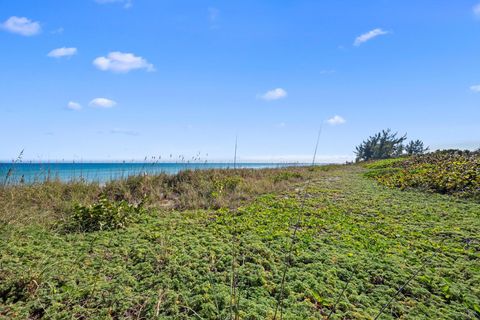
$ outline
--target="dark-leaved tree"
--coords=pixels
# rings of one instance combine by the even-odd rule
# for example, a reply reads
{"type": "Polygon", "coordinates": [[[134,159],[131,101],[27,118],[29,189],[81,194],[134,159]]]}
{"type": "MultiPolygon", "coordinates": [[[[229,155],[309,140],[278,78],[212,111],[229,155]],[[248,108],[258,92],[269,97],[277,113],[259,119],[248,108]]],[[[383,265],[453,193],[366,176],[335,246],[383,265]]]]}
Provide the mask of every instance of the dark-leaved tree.
{"type": "Polygon", "coordinates": [[[429,147],[425,147],[423,142],[420,140],[411,140],[405,147],[405,152],[409,155],[414,155],[423,154],[429,150],[429,147]]]}
{"type": "Polygon", "coordinates": [[[402,136],[398,137],[398,133],[392,133],[390,129],[386,129],[370,137],[364,141],[358,146],[357,145],[355,153],[356,155],[356,161],[365,161],[375,159],[383,159],[400,156],[404,150],[403,142],[407,139],[406,134],[402,136]]]}

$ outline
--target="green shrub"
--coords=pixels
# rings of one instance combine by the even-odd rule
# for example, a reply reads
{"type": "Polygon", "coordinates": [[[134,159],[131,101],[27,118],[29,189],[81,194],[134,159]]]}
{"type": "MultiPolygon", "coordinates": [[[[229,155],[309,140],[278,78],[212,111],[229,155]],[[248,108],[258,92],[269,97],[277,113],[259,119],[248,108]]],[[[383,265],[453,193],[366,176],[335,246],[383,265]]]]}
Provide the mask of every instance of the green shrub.
{"type": "Polygon", "coordinates": [[[414,156],[406,159],[398,159],[386,160],[375,162],[366,166],[367,168],[372,169],[365,175],[375,179],[385,186],[403,189],[415,188],[445,194],[450,194],[465,198],[480,199],[480,153],[449,150],[436,152],[423,155],[414,156]]]}
{"type": "Polygon", "coordinates": [[[399,168],[378,168],[367,171],[364,175],[370,178],[377,178],[381,177],[390,176],[398,173],[402,170],[399,168]]]}
{"type": "Polygon", "coordinates": [[[71,231],[89,232],[93,231],[121,229],[138,220],[141,215],[145,212],[142,200],[138,205],[131,204],[124,200],[120,201],[112,201],[102,196],[98,202],[88,206],[80,205],[78,204],[74,206],[71,214],[67,223],[67,229],[71,231]]]}
{"type": "Polygon", "coordinates": [[[380,169],[391,168],[400,164],[405,161],[406,161],[407,158],[395,158],[391,159],[387,159],[371,162],[365,165],[366,168],[371,169],[380,169]]]}
{"type": "Polygon", "coordinates": [[[274,183],[278,183],[278,182],[291,180],[303,178],[302,177],[301,173],[295,172],[284,171],[275,175],[273,178],[274,183]]]}

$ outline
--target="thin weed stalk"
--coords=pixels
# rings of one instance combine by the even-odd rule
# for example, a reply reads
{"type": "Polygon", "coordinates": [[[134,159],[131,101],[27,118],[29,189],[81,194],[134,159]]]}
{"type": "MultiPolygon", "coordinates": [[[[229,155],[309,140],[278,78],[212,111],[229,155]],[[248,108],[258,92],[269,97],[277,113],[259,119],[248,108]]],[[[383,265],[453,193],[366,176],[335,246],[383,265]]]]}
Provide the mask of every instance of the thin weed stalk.
{"type": "MultiPolygon", "coordinates": [[[[304,193],[301,199],[301,204],[297,216],[297,220],[295,224],[290,243],[290,247],[285,256],[284,260],[284,264],[280,286],[280,292],[275,309],[274,315],[273,319],[276,320],[279,309],[280,311],[280,318],[282,318],[283,310],[283,298],[285,289],[286,277],[289,265],[293,255],[293,249],[295,245],[297,238],[297,233],[303,220],[303,213],[305,205],[308,192],[308,188],[310,184],[311,179],[306,182],[304,189],[304,193]]],[[[314,165],[319,143],[322,130],[322,124],[319,129],[316,141],[315,148],[312,161],[312,166],[314,165]]]]}
{"type": "Polygon", "coordinates": [[[374,320],[377,320],[386,309],[393,301],[403,290],[420,272],[436,255],[440,249],[440,246],[429,258],[425,259],[421,266],[418,269],[396,292],[388,301],[386,304],[384,304],[379,312],[375,317],[374,320]]]}
{"type": "Polygon", "coordinates": [[[23,148],[17,157],[13,162],[11,167],[9,169],[5,177],[4,184],[2,185],[6,186],[8,182],[8,179],[12,176],[15,169],[15,165],[21,161],[23,157],[24,150],[23,148]]]}
{"type": "Polygon", "coordinates": [[[233,165],[234,169],[236,169],[236,165],[237,153],[238,140],[238,136],[236,136],[235,141],[235,146],[234,157],[234,161],[233,165]]]}
{"type": "Polygon", "coordinates": [[[320,126],[317,137],[314,153],[312,162],[312,166],[314,166],[315,165],[316,157],[317,152],[320,138],[322,132],[323,122],[320,126]]]}
{"type": "Polygon", "coordinates": [[[238,240],[236,232],[236,219],[234,219],[233,223],[232,246],[232,250],[231,273],[231,285],[230,308],[230,319],[236,320],[239,318],[238,309],[239,308],[238,303],[238,298],[237,287],[238,283],[237,264],[237,254],[238,240]]]}
{"type": "Polygon", "coordinates": [[[344,294],[350,282],[353,277],[353,272],[352,272],[349,277],[343,289],[339,295],[338,296],[327,318],[327,320],[333,315],[333,313],[344,294]]]}

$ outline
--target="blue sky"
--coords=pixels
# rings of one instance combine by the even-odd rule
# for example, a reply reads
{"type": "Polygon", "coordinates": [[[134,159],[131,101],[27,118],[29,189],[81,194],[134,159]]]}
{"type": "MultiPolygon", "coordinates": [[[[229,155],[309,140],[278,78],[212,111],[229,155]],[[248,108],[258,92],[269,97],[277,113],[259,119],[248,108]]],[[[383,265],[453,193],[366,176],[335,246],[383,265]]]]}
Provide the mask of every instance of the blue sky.
{"type": "Polygon", "coordinates": [[[480,1],[447,0],[401,1],[378,0],[362,1],[243,0],[237,1],[84,0],[80,1],[50,0],[40,1],[2,0],[0,4],[0,94],[1,140],[0,159],[13,159],[23,148],[25,160],[128,160],[161,155],[165,160],[171,154],[188,158],[199,153],[203,160],[230,160],[233,156],[235,138],[238,134],[238,157],[246,161],[306,161],[311,158],[319,125],[324,124],[317,158],[321,161],[342,161],[353,158],[354,146],[367,136],[385,128],[408,134],[409,138],[423,140],[432,148],[480,148],[480,1]]]}

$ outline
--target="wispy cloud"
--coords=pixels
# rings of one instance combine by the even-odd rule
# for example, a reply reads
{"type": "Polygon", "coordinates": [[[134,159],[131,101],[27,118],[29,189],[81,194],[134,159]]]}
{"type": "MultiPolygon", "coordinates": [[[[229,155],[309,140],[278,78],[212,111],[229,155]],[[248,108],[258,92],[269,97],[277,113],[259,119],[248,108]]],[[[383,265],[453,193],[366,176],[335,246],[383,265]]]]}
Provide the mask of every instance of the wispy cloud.
{"type": "Polygon", "coordinates": [[[327,120],[327,123],[331,125],[338,125],[346,123],[346,120],[342,117],[338,115],[336,115],[331,118],[327,120]]]}
{"type": "Polygon", "coordinates": [[[208,19],[210,24],[210,28],[213,29],[219,28],[218,27],[218,22],[220,15],[220,10],[217,8],[213,7],[209,7],[208,10],[208,19]]]}
{"type": "Polygon", "coordinates": [[[131,8],[133,4],[132,0],[95,0],[97,3],[102,4],[114,4],[112,3],[122,4],[125,9],[131,8]]]}
{"type": "Polygon", "coordinates": [[[111,52],[106,56],[97,57],[93,62],[94,66],[103,71],[110,71],[118,73],[127,73],[130,71],[140,69],[144,69],[148,72],[156,71],[152,63],[151,65],[146,59],[135,55],[131,53],[124,53],[116,51],[115,52],[111,52]]]}
{"type": "Polygon", "coordinates": [[[471,87],[470,85],[470,90],[476,93],[480,93],[480,85],[472,85],[471,87]]]}
{"type": "Polygon", "coordinates": [[[77,48],[71,47],[69,48],[65,47],[61,47],[63,48],[58,48],[51,51],[46,55],[49,57],[58,58],[65,57],[69,57],[75,55],[77,52],[77,48]]]}
{"type": "Polygon", "coordinates": [[[61,27],[59,28],[58,28],[54,30],[51,31],[51,34],[63,34],[64,30],[64,29],[65,28],[61,27]]]}
{"type": "Polygon", "coordinates": [[[282,99],[287,97],[288,94],[287,94],[286,90],[285,90],[281,88],[277,88],[268,91],[263,94],[260,94],[259,97],[260,98],[266,101],[270,101],[282,99]]]}
{"type": "Polygon", "coordinates": [[[120,129],[116,128],[116,129],[109,130],[111,134],[121,134],[135,136],[139,135],[139,132],[131,130],[120,129]]]}
{"type": "Polygon", "coordinates": [[[106,108],[110,108],[114,107],[117,103],[115,101],[105,98],[96,98],[92,100],[91,100],[89,104],[89,105],[93,107],[106,108]]]}
{"type": "Polygon", "coordinates": [[[212,23],[219,19],[220,14],[220,10],[214,7],[209,7],[208,10],[208,17],[211,23],[212,21],[212,23]]]}
{"type": "Polygon", "coordinates": [[[354,46],[359,46],[364,43],[376,37],[383,35],[389,34],[390,32],[382,30],[383,29],[377,28],[372,30],[357,37],[354,42],[354,46]]]}
{"type": "Polygon", "coordinates": [[[329,75],[327,74],[332,74],[336,73],[336,70],[330,69],[324,69],[326,70],[322,70],[321,69],[320,74],[329,75]]]}
{"type": "MultiPolygon", "coordinates": [[[[312,159],[312,154],[286,154],[284,155],[264,155],[250,156],[246,156],[239,158],[240,161],[247,162],[288,162],[295,163],[293,162],[307,163],[311,163],[312,159]]],[[[352,161],[355,157],[352,155],[316,155],[316,163],[343,163],[347,161],[352,161]]]]}
{"type": "Polygon", "coordinates": [[[472,9],[473,12],[475,16],[480,17],[480,3],[479,3],[475,5],[472,9]]]}
{"type": "Polygon", "coordinates": [[[80,105],[78,102],[73,101],[69,101],[67,105],[67,108],[71,110],[77,111],[82,109],[81,103],[80,105]]]}
{"type": "Polygon", "coordinates": [[[37,34],[41,32],[41,28],[40,23],[31,20],[25,17],[12,16],[1,24],[1,29],[24,36],[32,36],[37,34]]]}

